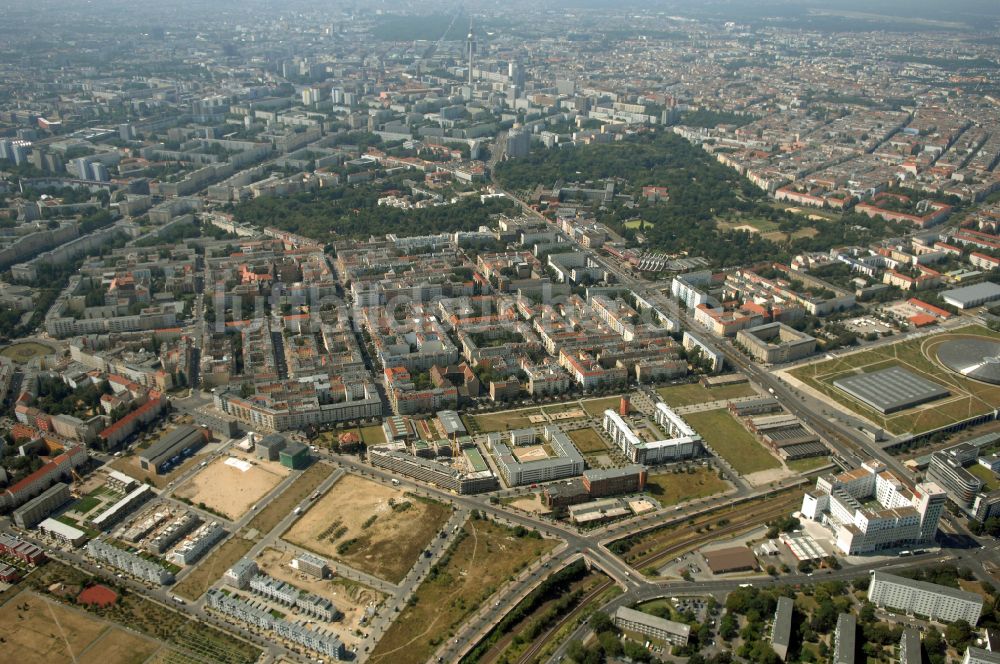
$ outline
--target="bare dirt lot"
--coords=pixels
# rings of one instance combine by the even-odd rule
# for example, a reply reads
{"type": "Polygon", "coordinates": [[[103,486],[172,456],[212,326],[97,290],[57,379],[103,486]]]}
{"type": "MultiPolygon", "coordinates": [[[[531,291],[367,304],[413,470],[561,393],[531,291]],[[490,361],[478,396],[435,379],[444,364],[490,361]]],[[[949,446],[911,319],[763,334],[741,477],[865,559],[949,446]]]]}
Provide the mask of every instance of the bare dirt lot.
{"type": "Polygon", "coordinates": [[[289,470],[277,463],[258,460],[246,455],[240,455],[235,457],[225,457],[217,459],[198,473],[174,493],[178,498],[190,500],[194,505],[204,504],[211,509],[235,520],[245,514],[249,508],[272,490],[287,476],[289,470]],[[241,468],[230,464],[234,461],[243,462],[241,468]]]}
{"type": "Polygon", "coordinates": [[[256,561],[261,570],[273,577],[330,600],[344,615],[340,621],[330,624],[324,624],[324,628],[334,631],[350,647],[361,641],[353,631],[358,628],[366,607],[382,605],[386,595],[360,583],[341,578],[319,579],[291,568],[290,563],[294,556],[294,550],[282,551],[268,548],[259,554],[256,561]]]}
{"type": "Polygon", "coordinates": [[[0,608],[0,619],[6,641],[0,650],[15,656],[18,664],[58,664],[75,661],[92,661],[91,645],[108,649],[100,659],[103,664],[131,664],[143,661],[159,647],[157,643],[131,635],[83,612],[45,599],[29,592],[21,592],[0,608]],[[121,647],[126,640],[132,642],[129,647],[121,647]]]}
{"type": "Polygon", "coordinates": [[[419,499],[396,488],[348,474],[341,479],[284,534],[285,540],[323,556],[336,559],[359,570],[394,583],[401,581],[418,557],[449,517],[450,509],[447,505],[434,501],[419,499]]]}
{"type": "Polygon", "coordinates": [[[516,447],[513,452],[516,458],[523,463],[534,461],[547,459],[549,456],[543,447],[539,445],[533,446],[516,447]]]}

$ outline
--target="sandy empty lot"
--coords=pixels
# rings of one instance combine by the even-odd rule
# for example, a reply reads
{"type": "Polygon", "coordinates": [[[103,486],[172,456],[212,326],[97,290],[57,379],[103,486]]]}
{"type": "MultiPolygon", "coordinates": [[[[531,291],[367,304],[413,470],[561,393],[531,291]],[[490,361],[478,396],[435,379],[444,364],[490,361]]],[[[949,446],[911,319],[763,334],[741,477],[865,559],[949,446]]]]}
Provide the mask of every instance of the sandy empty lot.
{"type": "Polygon", "coordinates": [[[123,632],[81,610],[68,607],[29,592],[21,592],[0,608],[0,622],[6,642],[0,650],[10,655],[16,654],[18,664],[60,664],[77,660],[88,660],[88,649],[93,643],[96,647],[109,646],[101,660],[104,664],[124,664],[143,661],[159,646],[155,643],[123,632]],[[121,640],[134,640],[133,646],[124,650],[116,646],[121,640]],[[100,638],[102,643],[94,644],[100,638]],[[142,654],[137,661],[136,654],[142,654]]]}
{"type": "Polygon", "coordinates": [[[279,484],[289,471],[280,464],[253,459],[247,455],[234,458],[251,465],[245,471],[226,462],[229,457],[223,457],[215,460],[175,492],[177,498],[186,498],[196,505],[203,503],[208,507],[235,520],[242,516],[253,505],[279,484]]]}
{"type": "Polygon", "coordinates": [[[261,570],[273,577],[330,600],[343,614],[343,619],[334,623],[324,623],[323,627],[337,633],[349,648],[361,641],[354,632],[358,627],[365,608],[370,605],[379,606],[386,600],[384,594],[362,584],[341,578],[319,579],[291,568],[290,563],[294,556],[294,550],[280,551],[276,549],[266,549],[257,556],[256,561],[261,570]]]}
{"type": "Polygon", "coordinates": [[[419,555],[444,524],[451,512],[450,507],[435,501],[419,500],[396,488],[348,474],[341,479],[286,532],[284,539],[323,556],[341,561],[357,569],[397,584],[412,566],[419,555]]]}
{"type": "Polygon", "coordinates": [[[530,446],[516,447],[513,451],[514,455],[520,462],[524,463],[534,461],[547,459],[549,455],[541,445],[536,445],[534,446],[530,446]]]}

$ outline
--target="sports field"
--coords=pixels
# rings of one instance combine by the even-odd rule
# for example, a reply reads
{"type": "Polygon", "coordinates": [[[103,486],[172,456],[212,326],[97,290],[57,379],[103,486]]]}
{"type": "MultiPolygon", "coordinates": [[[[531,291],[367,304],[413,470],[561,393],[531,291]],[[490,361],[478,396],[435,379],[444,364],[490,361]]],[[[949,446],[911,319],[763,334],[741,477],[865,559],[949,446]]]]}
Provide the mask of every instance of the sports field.
{"type": "Polygon", "coordinates": [[[936,349],[946,341],[963,338],[1000,338],[1000,334],[981,326],[969,326],[953,331],[889,344],[798,367],[788,372],[791,376],[850,410],[894,434],[921,433],[990,412],[1000,401],[1000,387],[968,379],[945,368],[937,360],[936,349]],[[859,402],[833,386],[833,381],[846,377],[885,369],[894,366],[899,366],[917,375],[945,386],[952,393],[943,399],[888,415],[883,415],[859,402]]]}

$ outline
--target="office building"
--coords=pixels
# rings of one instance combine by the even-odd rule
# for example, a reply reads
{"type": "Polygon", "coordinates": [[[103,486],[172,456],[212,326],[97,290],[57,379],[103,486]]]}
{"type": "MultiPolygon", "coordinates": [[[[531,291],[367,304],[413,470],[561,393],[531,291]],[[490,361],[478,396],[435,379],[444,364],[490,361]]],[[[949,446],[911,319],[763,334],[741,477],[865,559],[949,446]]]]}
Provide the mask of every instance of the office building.
{"type": "Polygon", "coordinates": [[[552,451],[552,457],[543,451],[544,458],[534,459],[520,459],[512,449],[535,442],[536,437],[533,430],[530,437],[523,434],[525,430],[492,433],[487,436],[487,445],[492,452],[499,471],[508,486],[515,486],[559,479],[580,475],[584,469],[584,461],[582,456],[565,433],[555,426],[548,425],[543,428],[543,440],[552,451]]]}
{"type": "Polygon", "coordinates": [[[779,322],[774,322],[737,331],[736,342],[749,355],[759,362],[770,364],[789,362],[809,356],[815,352],[816,339],[779,322]]]}
{"type": "Polygon", "coordinates": [[[965,620],[974,627],[978,622],[982,610],[983,598],[978,594],[950,588],[936,584],[914,580],[878,571],[872,571],[868,592],[868,599],[877,606],[905,613],[911,615],[923,616],[938,622],[953,622],[957,620],[965,620]]]}
{"type": "Polygon", "coordinates": [[[296,442],[289,442],[279,453],[279,458],[281,465],[294,470],[300,470],[306,468],[309,464],[311,459],[308,447],[302,443],[296,442]]]}
{"type": "Polygon", "coordinates": [[[804,493],[800,516],[822,523],[834,533],[838,550],[847,555],[861,555],[894,548],[931,543],[934,539],[947,496],[946,492],[934,482],[925,482],[912,487],[902,482],[880,462],[872,460],[865,463],[859,468],[836,475],[818,477],[815,489],[804,493]]]}
{"type": "Polygon", "coordinates": [[[959,506],[967,510],[972,507],[983,487],[983,481],[968,471],[965,467],[975,463],[979,452],[978,448],[965,444],[960,444],[950,448],[932,453],[926,476],[946,490],[950,499],[959,506]]]}
{"type": "Polygon", "coordinates": [[[291,565],[294,569],[310,575],[320,579],[326,578],[330,571],[329,564],[325,559],[311,553],[303,552],[298,555],[292,560],[291,565]]]}

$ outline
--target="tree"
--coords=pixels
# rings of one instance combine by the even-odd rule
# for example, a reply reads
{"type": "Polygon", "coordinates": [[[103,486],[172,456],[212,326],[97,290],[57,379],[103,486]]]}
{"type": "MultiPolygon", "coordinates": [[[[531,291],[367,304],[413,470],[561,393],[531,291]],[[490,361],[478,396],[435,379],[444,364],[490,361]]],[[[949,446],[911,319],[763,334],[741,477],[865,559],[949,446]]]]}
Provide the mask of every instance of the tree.
{"type": "Polygon", "coordinates": [[[959,651],[963,651],[968,645],[972,639],[973,633],[970,624],[964,620],[958,620],[948,625],[945,629],[945,637],[949,645],[959,651]]]}

